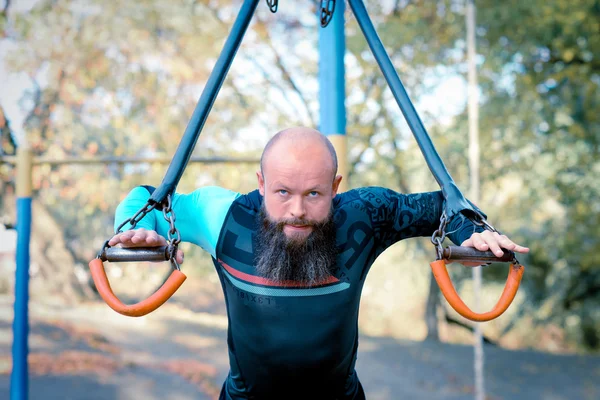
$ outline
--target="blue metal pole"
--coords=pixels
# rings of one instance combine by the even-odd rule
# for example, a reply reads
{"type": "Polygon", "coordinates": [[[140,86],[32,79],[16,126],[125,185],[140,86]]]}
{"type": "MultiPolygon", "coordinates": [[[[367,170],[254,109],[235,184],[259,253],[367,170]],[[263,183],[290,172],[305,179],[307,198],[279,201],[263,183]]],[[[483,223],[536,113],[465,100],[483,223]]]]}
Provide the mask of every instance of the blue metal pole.
{"type": "Polygon", "coordinates": [[[349,0],[350,6],[364,35],[395,98],[418,144],[433,175],[440,186],[446,200],[446,213],[448,218],[464,210],[468,210],[477,213],[460,191],[453,180],[436,150],[395,69],[375,29],[362,0],[349,0]]]}
{"type": "Polygon", "coordinates": [[[30,241],[31,221],[31,201],[32,186],[31,181],[32,155],[29,149],[19,148],[17,168],[18,172],[17,181],[17,238],[16,261],[15,294],[13,329],[13,335],[12,358],[13,364],[11,376],[10,400],[28,400],[28,335],[29,331],[28,316],[29,284],[30,241]]]}
{"type": "Polygon", "coordinates": [[[338,173],[342,175],[343,179],[339,189],[340,192],[347,190],[349,185],[347,179],[348,166],[347,160],[346,119],[345,96],[345,73],[344,58],[345,54],[344,1],[337,1],[333,16],[328,26],[319,30],[319,77],[320,131],[327,136],[335,147],[338,158],[338,173]]]}

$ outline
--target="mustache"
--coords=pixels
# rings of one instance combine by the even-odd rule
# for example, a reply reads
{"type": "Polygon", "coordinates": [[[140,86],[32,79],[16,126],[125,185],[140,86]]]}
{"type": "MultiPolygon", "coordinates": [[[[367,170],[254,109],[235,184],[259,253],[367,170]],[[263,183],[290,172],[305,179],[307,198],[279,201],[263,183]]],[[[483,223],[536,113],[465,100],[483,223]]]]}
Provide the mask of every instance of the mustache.
{"type": "Polygon", "coordinates": [[[301,218],[287,218],[274,221],[269,222],[274,223],[277,228],[282,228],[286,225],[297,225],[308,226],[313,227],[322,225],[325,222],[321,221],[312,220],[301,218]]]}
{"type": "Polygon", "coordinates": [[[333,213],[331,212],[325,220],[318,220],[303,218],[286,218],[274,219],[265,211],[267,210],[262,210],[263,217],[262,215],[264,225],[265,224],[270,224],[278,230],[283,230],[285,225],[299,225],[319,228],[325,226],[332,219],[333,213]]]}

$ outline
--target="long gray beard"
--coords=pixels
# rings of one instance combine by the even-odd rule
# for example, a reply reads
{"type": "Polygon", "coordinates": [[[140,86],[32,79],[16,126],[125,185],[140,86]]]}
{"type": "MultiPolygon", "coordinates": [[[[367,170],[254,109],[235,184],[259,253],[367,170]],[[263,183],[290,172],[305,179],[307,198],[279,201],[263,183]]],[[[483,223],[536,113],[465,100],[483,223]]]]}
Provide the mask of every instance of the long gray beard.
{"type": "Polygon", "coordinates": [[[330,277],[336,262],[337,253],[336,244],[335,226],[331,213],[324,222],[318,222],[301,219],[293,219],[276,222],[271,220],[267,214],[263,202],[259,215],[259,226],[255,264],[258,273],[262,276],[276,282],[288,282],[300,283],[306,286],[315,286],[330,277]],[[314,230],[306,237],[287,237],[283,230],[285,224],[310,225],[314,230]]]}

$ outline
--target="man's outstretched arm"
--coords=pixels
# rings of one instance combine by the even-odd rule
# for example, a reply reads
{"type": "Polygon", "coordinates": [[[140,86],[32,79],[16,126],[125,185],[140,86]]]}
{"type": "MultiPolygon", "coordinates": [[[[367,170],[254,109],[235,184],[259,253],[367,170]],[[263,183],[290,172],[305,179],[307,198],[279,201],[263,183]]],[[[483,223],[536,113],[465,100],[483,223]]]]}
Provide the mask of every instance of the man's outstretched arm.
{"type": "MultiPolygon", "coordinates": [[[[172,208],[176,218],[176,227],[179,231],[183,242],[188,242],[198,245],[213,256],[222,224],[231,205],[240,194],[220,187],[204,187],[187,194],[177,194],[173,196],[172,208]]],[[[123,232],[115,235],[109,242],[110,246],[119,245],[126,247],[148,247],[165,245],[170,225],[164,218],[161,211],[154,210],[149,213],[132,230],[129,223],[122,228],[123,232]]],[[[144,187],[138,187],[133,189],[117,208],[115,218],[115,228],[133,215],[145,205],[151,193],[144,187]]],[[[183,257],[181,253],[181,260],[178,255],[178,261],[182,261],[183,257]]]]}
{"type": "MultiPolygon", "coordinates": [[[[403,194],[384,188],[374,187],[359,189],[359,194],[369,211],[375,233],[375,238],[384,249],[403,239],[415,237],[430,237],[439,226],[444,204],[444,198],[441,191],[410,194],[403,194]]],[[[488,231],[477,225],[461,214],[456,214],[448,223],[446,228],[447,236],[454,244],[464,246],[473,247],[482,251],[490,250],[497,254],[502,254],[502,248],[526,254],[530,249],[515,243],[506,236],[488,231]]]]}

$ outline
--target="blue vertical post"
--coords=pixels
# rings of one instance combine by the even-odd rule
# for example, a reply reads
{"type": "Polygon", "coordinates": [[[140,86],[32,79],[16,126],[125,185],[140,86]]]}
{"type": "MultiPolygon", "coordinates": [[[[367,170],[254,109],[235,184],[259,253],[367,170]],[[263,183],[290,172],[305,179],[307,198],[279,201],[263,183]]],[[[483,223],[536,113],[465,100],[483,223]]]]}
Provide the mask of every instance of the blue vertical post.
{"type": "Polygon", "coordinates": [[[327,136],[335,147],[338,158],[338,172],[344,177],[339,189],[340,193],[349,189],[348,176],[346,126],[345,91],[345,75],[344,58],[345,54],[344,5],[345,1],[337,1],[332,19],[326,28],[319,28],[319,75],[320,131],[327,136]]]}
{"type": "Polygon", "coordinates": [[[16,192],[17,190],[17,222],[16,226],[17,234],[15,293],[13,329],[13,335],[12,358],[13,364],[11,376],[10,395],[10,400],[28,400],[28,335],[29,331],[28,316],[29,284],[29,276],[31,217],[32,169],[32,154],[29,149],[20,147],[18,151],[16,192]]]}

